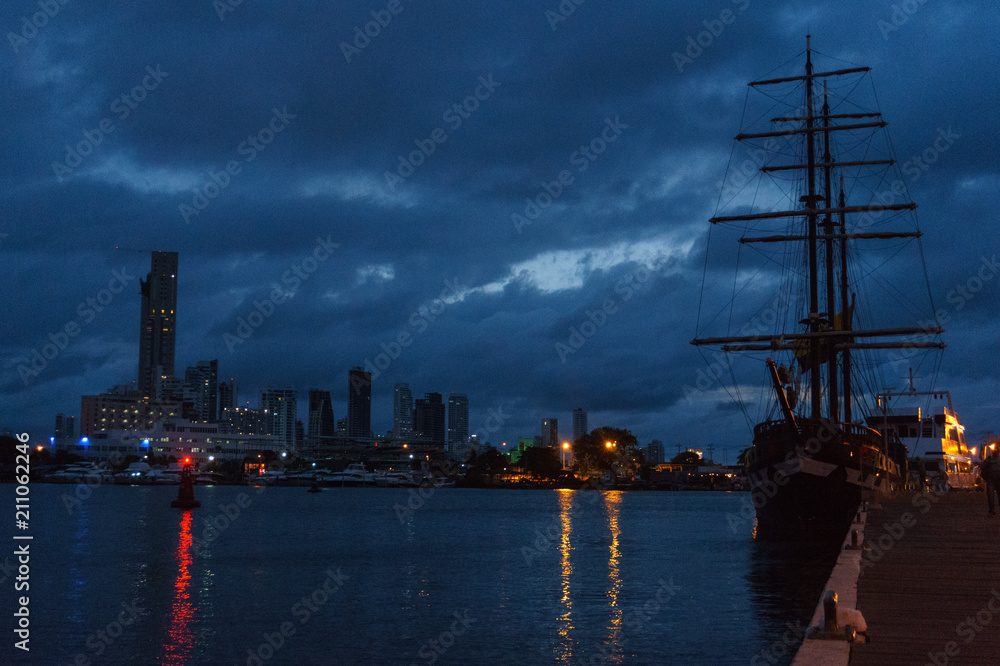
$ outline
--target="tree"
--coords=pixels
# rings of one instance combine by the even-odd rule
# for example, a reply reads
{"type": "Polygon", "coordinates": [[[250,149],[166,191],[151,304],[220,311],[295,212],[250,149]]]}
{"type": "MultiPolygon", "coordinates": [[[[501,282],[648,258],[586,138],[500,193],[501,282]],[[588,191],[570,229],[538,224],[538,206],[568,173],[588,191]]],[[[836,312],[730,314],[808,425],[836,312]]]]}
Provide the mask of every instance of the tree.
{"type": "Polygon", "coordinates": [[[672,464],[679,464],[689,466],[696,466],[702,463],[702,460],[697,453],[686,451],[674,457],[671,461],[672,464]]]}
{"type": "Polygon", "coordinates": [[[556,479],[561,475],[562,467],[557,449],[549,447],[530,447],[525,449],[520,460],[520,464],[525,472],[532,476],[550,479],[556,479]]]}
{"type": "Polygon", "coordinates": [[[578,439],[573,448],[574,468],[586,474],[591,471],[612,472],[618,477],[624,477],[636,474],[645,462],[645,458],[634,435],[629,430],[609,427],[601,427],[593,430],[588,434],[578,439]]]}
{"type": "Polygon", "coordinates": [[[466,474],[466,482],[470,485],[483,485],[485,477],[489,477],[489,483],[493,483],[493,476],[503,471],[509,463],[506,457],[501,454],[495,447],[490,447],[470,459],[469,468],[466,474]]]}

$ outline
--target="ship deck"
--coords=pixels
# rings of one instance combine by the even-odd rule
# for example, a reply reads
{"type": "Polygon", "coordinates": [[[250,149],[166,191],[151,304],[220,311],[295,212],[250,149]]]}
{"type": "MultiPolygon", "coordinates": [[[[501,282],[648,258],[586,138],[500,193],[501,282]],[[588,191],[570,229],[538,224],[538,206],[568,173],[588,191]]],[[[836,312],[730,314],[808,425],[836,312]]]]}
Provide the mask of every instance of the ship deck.
{"type": "Polygon", "coordinates": [[[907,492],[883,502],[883,509],[869,512],[865,536],[865,550],[857,593],[857,606],[868,624],[867,643],[852,646],[850,661],[851,665],[924,664],[972,664],[995,663],[1000,650],[1000,578],[996,576],[1000,563],[1000,515],[989,517],[984,492],[954,491],[943,495],[907,492]]]}

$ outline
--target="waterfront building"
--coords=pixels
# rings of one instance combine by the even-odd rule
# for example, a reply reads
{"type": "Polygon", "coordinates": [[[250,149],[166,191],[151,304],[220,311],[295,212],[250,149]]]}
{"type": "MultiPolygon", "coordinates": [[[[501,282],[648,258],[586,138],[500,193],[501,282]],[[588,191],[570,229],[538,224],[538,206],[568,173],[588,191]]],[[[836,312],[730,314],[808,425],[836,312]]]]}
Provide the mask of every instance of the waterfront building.
{"type": "Polygon", "coordinates": [[[111,429],[86,437],[66,447],[68,451],[92,461],[97,461],[134,455],[147,462],[172,457],[177,460],[188,456],[198,463],[214,459],[243,460],[267,450],[283,453],[288,452],[276,438],[265,435],[227,433],[221,423],[192,422],[184,418],[154,423],[150,428],[111,429]]]}
{"type": "Polygon", "coordinates": [[[414,428],[413,400],[411,391],[408,383],[395,383],[393,397],[393,423],[392,436],[397,439],[404,439],[412,437],[414,428]]]}
{"type": "Polygon", "coordinates": [[[209,361],[198,361],[195,366],[186,368],[184,382],[184,402],[192,402],[194,418],[198,420],[214,422],[218,420],[218,359],[209,361]]]}
{"type": "Polygon", "coordinates": [[[443,446],[446,438],[445,417],[445,407],[440,393],[427,393],[424,398],[415,400],[414,415],[414,428],[416,436],[426,442],[443,446]]]}
{"type": "Polygon", "coordinates": [[[558,437],[558,419],[552,418],[542,419],[541,429],[542,446],[561,446],[558,437]]]}
{"type": "Polygon", "coordinates": [[[152,401],[160,397],[155,394],[157,376],[166,375],[171,377],[174,373],[175,349],[178,253],[166,252],[153,251],[151,255],[151,268],[145,280],[140,279],[141,302],[138,371],[138,385],[139,397],[152,401]]]}
{"type": "Polygon", "coordinates": [[[133,393],[114,393],[109,391],[103,394],[81,396],[81,410],[80,433],[81,437],[91,437],[97,433],[111,430],[150,429],[155,423],[170,419],[182,418],[183,404],[179,401],[157,401],[140,398],[133,393]]]}
{"type": "Polygon", "coordinates": [[[229,382],[220,382],[218,386],[218,412],[221,416],[224,410],[237,407],[238,403],[237,386],[232,378],[229,382]]]}
{"type": "Polygon", "coordinates": [[[273,436],[283,447],[290,450],[295,447],[295,426],[297,418],[297,394],[295,389],[290,387],[281,389],[269,387],[261,391],[259,409],[268,411],[272,414],[273,436]]]}
{"type": "Polygon", "coordinates": [[[588,434],[587,419],[587,412],[581,408],[575,408],[572,413],[572,439],[574,443],[588,434]]]}
{"type": "Polygon", "coordinates": [[[646,461],[651,464],[665,463],[665,447],[661,440],[653,440],[646,448],[646,461]]]}
{"type": "Polygon", "coordinates": [[[347,432],[348,436],[353,439],[366,439],[371,438],[371,373],[356,365],[348,374],[348,399],[347,432]]]}
{"type": "Polygon", "coordinates": [[[469,404],[467,395],[452,393],[449,397],[447,414],[448,422],[447,432],[448,450],[464,449],[468,442],[469,434],[469,404]]]}
{"type": "Polygon", "coordinates": [[[66,415],[61,413],[56,415],[55,420],[55,429],[54,436],[57,443],[66,442],[72,440],[75,435],[75,417],[66,415]]]}
{"type": "Polygon", "coordinates": [[[308,415],[307,438],[310,445],[318,443],[321,438],[336,436],[336,424],[329,391],[309,389],[309,410],[308,415]]]}
{"type": "Polygon", "coordinates": [[[253,435],[258,435],[271,437],[273,433],[273,416],[271,412],[265,409],[261,410],[243,407],[233,407],[222,410],[220,432],[236,434],[253,435]]]}

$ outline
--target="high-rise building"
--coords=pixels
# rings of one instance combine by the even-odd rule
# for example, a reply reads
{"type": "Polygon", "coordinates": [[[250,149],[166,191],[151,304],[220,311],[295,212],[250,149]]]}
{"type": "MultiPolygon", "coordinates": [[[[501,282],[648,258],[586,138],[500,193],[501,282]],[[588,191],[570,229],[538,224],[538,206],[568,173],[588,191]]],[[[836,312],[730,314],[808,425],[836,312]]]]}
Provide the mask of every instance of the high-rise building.
{"type": "Polygon", "coordinates": [[[273,431],[273,416],[269,411],[240,407],[233,407],[222,410],[220,417],[225,426],[223,430],[228,433],[248,435],[271,436],[273,431]]]}
{"type": "Polygon", "coordinates": [[[654,463],[661,463],[665,462],[665,447],[661,440],[653,440],[646,448],[646,462],[653,464],[654,463]]]}
{"type": "Polygon", "coordinates": [[[314,442],[323,437],[332,437],[336,435],[336,426],[330,393],[324,390],[310,389],[309,394],[309,412],[307,432],[308,438],[314,442]]]}
{"type": "Polygon", "coordinates": [[[575,408],[572,413],[572,436],[574,442],[588,434],[587,421],[587,412],[581,408],[575,408]]]}
{"type": "Polygon", "coordinates": [[[542,446],[560,446],[558,438],[558,419],[552,418],[547,419],[543,419],[541,425],[541,430],[542,446]]]}
{"type": "Polygon", "coordinates": [[[448,438],[449,450],[467,445],[469,436],[469,407],[467,395],[451,393],[448,400],[448,438]]]}
{"type": "Polygon", "coordinates": [[[273,425],[273,437],[287,449],[294,449],[296,441],[297,400],[297,394],[294,388],[275,389],[270,387],[261,391],[260,402],[260,410],[267,410],[272,413],[273,425]]]}
{"type": "Polygon", "coordinates": [[[405,439],[412,436],[414,428],[413,400],[411,391],[408,383],[396,383],[394,386],[393,405],[393,437],[400,439],[405,439]]]}
{"type": "Polygon", "coordinates": [[[446,440],[445,415],[445,407],[440,393],[427,393],[424,398],[415,400],[414,415],[414,428],[417,436],[425,441],[443,446],[446,440]]]}
{"type": "Polygon", "coordinates": [[[151,269],[145,280],[140,280],[141,305],[138,374],[137,384],[140,397],[154,399],[160,397],[155,394],[157,378],[161,376],[172,376],[174,372],[178,254],[174,252],[163,252],[153,251],[151,257],[151,269]]]}
{"type": "Polygon", "coordinates": [[[366,439],[371,437],[371,374],[360,367],[356,366],[349,371],[348,402],[348,412],[347,417],[348,437],[366,439]]]}
{"type": "Polygon", "coordinates": [[[218,386],[218,412],[220,417],[225,409],[235,408],[238,404],[238,390],[234,380],[220,382],[218,386]]]}
{"type": "Polygon", "coordinates": [[[73,439],[75,435],[75,417],[62,414],[57,414],[55,418],[55,432],[54,434],[57,445],[62,445],[66,443],[70,443],[73,439]]]}
{"type": "Polygon", "coordinates": [[[196,365],[185,370],[184,387],[184,402],[190,400],[193,404],[193,412],[197,420],[212,422],[218,421],[218,359],[209,361],[198,361],[196,365]]]}

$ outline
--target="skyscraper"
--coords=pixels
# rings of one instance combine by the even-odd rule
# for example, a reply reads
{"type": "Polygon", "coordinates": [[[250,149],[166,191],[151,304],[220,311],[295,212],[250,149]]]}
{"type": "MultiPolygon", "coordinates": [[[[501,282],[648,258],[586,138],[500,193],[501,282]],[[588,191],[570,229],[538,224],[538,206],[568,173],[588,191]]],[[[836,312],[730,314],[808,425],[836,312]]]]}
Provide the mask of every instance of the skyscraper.
{"type": "Polygon", "coordinates": [[[275,389],[270,387],[261,391],[260,404],[260,410],[268,410],[273,416],[273,436],[287,449],[294,449],[296,438],[297,403],[297,394],[294,388],[275,389]]]}
{"type": "Polygon", "coordinates": [[[469,437],[469,407],[467,395],[453,393],[449,396],[448,405],[448,438],[449,450],[466,445],[469,437]]]}
{"type": "Polygon", "coordinates": [[[587,412],[581,408],[575,408],[572,413],[572,435],[574,443],[575,442],[589,433],[587,426],[587,412]]]}
{"type": "Polygon", "coordinates": [[[558,438],[558,419],[552,418],[548,419],[543,419],[541,425],[541,436],[542,440],[541,445],[547,447],[560,445],[558,438]]]}
{"type": "Polygon", "coordinates": [[[348,436],[352,438],[371,438],[371,373],[367,372],[361,367],[356,366],[349,371],[348,404],[348,412],[347,416],[348,436]]]}
{"type": "Polygon", "coordinates": [[[195,366],[185,369],[184,386],[185,394],[189,394],[192,399],[194,410],[198,420],[213,422],[218,421],[218,359],[209,361],[198,361],[195,366]]]}
{"type": "Polygon", "coordinates": [[[57,445],[62,445],[70,443],[74,439],[75,433],[75,417],[62,414],[57,414],[55,418],[55,440],[57,445]]]}
{"type": "Polygon", "coordinates": [[[231,409],[236,407],[238,403],[237,388],[233,379],[228,382],[221,382],[218,386],[218,413],[221,416],[225,409],[231,409]]]}
{"type": "Polygon", "coordinates": [[[331,437],[336,435],[336,425],[329,391],[310,389],[309,394],[309,411],[307,435],[313,442],[322,437],[331,437]]]}
{"type": "Polygon", "coordinates": [[[177,252],[165,252],[153,251],[151,258],[151,269],[145,281],[140,279],[141,302],[138,377],[137,383],[140,397],[151,399],[158,398],[155,394],[156,380],[159,376],[173,376],[174,370],[178,256],[177,252]]]}
{"type": "Polygon", "coordinates": [[[414,427],[413,402],[412,393],[408,383],[396,383],[394,386],[393,405],[393,437],[400,439],[404,439],[412,436],[414,427]]]}
{"type": "Polygon", "coordinates": [[[440,393],[426,393],[424,399],[416,399],[414,410],[414,428],[417,435],[426,441],[443,446],[446,440],[445,415],[445,407],[440,393]]]}

